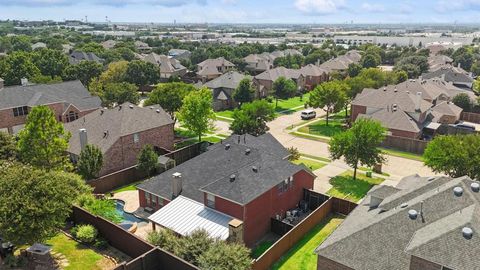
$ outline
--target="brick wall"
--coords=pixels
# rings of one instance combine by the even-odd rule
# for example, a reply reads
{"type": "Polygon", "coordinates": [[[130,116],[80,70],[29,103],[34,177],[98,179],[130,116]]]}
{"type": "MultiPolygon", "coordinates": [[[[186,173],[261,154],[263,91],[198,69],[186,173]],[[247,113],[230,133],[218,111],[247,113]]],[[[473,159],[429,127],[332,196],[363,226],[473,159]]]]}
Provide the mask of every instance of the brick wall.
{"type": "Polygon", "coordinates": [[[140,207],[144,207],[142,208],[148,207],[152,208],[155,212],[161,208],[170,202],[171,201],[149,193],[147,194],[146,192],[142,190],[138,190],[139,196],[139,201],[140,207]],[[146,195],[150,197],[150,203],[147,203],[146,195]],[[152,203],[155,202],[155,204],[152,203]]]}
{"type": "Polygon", "coordinates": [[[353,268],[351,268],[337,262],[331,260],[320,255],[318,255],[317,260],[317,270],[353,270],[353,268]]]}
{"type": "MultiPolygon", "coordinates": [[[[221,212],[236,218],[240,220],[244,220],[244,208],[243,206],[220,197],[215,197],[215,209],[221,212]]],[[[207,193],[204,193],[204,204],[207,205],[207,193]]]]}
{"type": "Polygon", "coordinates": [[[366,108],[365,106],[353,105],[351,107],[351,122],[353,123],[355,121],[359,114],[365,114],[366,112],[366,108]]]}
{"type": "Polygon", "coordinates": [[[406,138],[417,139],[421,136],[421,132],[415,133],[417,132],[411,132],[402,130],[390,129],[388,130],[390,131],[392,136],[402,137],[406,138]]]}
{"type": "Polygon", "coordinates": [[[442,268],[442,266],[438,264],[428,261],[418,257],[412,255],[410,261],[410,270],[441,270],[442,268]]]}

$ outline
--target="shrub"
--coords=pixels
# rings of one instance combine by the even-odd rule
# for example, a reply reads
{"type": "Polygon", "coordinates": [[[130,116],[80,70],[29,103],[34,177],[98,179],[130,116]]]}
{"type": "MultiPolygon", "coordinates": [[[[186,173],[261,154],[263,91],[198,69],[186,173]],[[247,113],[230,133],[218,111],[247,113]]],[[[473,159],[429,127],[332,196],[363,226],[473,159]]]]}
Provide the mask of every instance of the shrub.
{"type": "Polygon", "coordinates": [[[77,228],[76,234],[76,238],[80,241],[85,243],[89,243],[89,244],[94,242],[98,234],[97,230],[91,225],[78,225],[77,228]]]}
{"type": "Polygon", "coordinates": [[[108,245],[108,242],[103,238],[99,238],[95,240],[94,247],[98,249],[103,250],[107,249],[108,245]]]}
{"type": "Polygon", "coordinates": [[[267,96],[266,98],[267,102],[272,103],[273,101],[273,97],[271,96],[267,96]]]}

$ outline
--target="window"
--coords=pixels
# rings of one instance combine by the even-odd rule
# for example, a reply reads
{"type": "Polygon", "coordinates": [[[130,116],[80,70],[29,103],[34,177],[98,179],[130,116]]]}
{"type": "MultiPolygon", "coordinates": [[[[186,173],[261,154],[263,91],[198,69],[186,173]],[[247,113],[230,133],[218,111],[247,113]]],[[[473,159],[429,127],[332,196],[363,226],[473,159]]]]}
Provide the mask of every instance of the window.
{"type": "Polygon", "coordinates": [[[286,179],[277,185],[278,192],[281,193],[285,192],[290,188],[293,186],[293,178],[291,175],[290,177],[286,179]]]}
{"type": "Polygon", "coordinates": [[[211,194],[207,193],[207,206],[211,208],[215,208],[215,196],[211,194]]]}
{"type": "Polygon", "coordinates": [[[133,139],[134,143],[138,143],[139,141],[139,134],[138,133],[134,133],[133,135],[133,139]]]}
{"type": "Polygon", "coordinates": [[[145,193],[146,205],[149,206],[151,205],[151,200],[150,193],[146,192],[145,193]]]}
{"type": "Polygon", "coordinates": [[[76,121],[74,120],[78,119],[78,113],[73,111],[70,111],[66,117],[66,121],[69,122],[76,121]]]}
{"type": "Polygon", "coordinates": [[[15,117],[19,116],[23,116],[28,114],[28,107],[26,106],[21,107],[13,108],[13,113],[15,117]]]}
{"type": "Polygon", "coordinates": [[[150,194],[151,196],[152,207],[154,207],[154,209],[157,205],[158,197],[157,197],[152,194],[150,194]]]}

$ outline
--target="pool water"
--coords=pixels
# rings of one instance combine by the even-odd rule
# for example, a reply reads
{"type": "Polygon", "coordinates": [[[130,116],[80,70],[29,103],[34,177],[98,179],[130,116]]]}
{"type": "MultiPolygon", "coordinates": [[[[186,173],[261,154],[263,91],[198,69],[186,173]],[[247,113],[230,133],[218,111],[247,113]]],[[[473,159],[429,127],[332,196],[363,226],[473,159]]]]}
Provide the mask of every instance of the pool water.
{"type": "Polygon", "coordinates": [[[124,224],[132,224],[136,222],[138,223],[147,222],[146,220],[139,218],[132,214],[124,211],[124,202],[119,200],[116,200],[116,211],[121,215],[123,219],[120,225],[123,229],[124,226],[121,226],[124,224]]]}

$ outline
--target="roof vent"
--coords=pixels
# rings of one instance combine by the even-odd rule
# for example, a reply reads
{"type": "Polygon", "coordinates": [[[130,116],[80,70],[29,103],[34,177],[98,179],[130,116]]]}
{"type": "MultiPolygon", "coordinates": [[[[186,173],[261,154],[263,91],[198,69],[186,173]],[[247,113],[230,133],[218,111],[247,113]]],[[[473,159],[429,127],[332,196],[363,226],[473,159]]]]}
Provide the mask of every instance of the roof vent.
{"type": "Polygon", "coordinates": [[[469,239],[471,239],[473,235],[473,230],[469,227],[466,227],[462,228],[462,233],[464,237],[464,238],[469,239]]]}
{"type": "Polygon", "coordinates": [[[131,103],[129,106],[130,109],[133,109],[134,107],[131,103]]]}
{"type": "Polygon", "coordinates": [[[258,172],[258,168],[256,166],[252,166],[252,171],[254,172],[258,172]]]}
{"type": "Polygon", "coordinates": [[[471,182],[471,187],[472,191],[477,192],[479,192],[480,190],[480,184],[476,182],[472,183],[471,182]]]}
{"type": "Polygon", "coordinates": [[[235,181],[236,177],[236,176],[237,175],[234,174],[230,175],[230,182],[231,182],[235,181]]]}
{"type": "Polygon", "coordinates": [[[453,188],[454,195],[458,197],[462,196],[463,192],[463,188],[458,186],[458,187],[453,188]]]}
{"type": "Polygon", "coordinates": [[[230,148],[230,144],[226,144],[225,146],[225,150],[231,149],[230,148]]]}
{"type": "Polygon", "coordinates": [[[418,212],[416,210],[412,209],[408,211],[408,215],[411,220],[416,220],[417,216],[418,216],[418,212]]]}
{"type": "Polygon", "coordinates": [[[160,109],[157,109],[156,112],[159,113],[160,113],[160,109]]]}
{"type": "Polygon", "coordinates": [[[122,109],[122,105],[121,105],[118,106],[120,111],[122,109]]]}
{"type": "Polygon", "coordinates": [[[386,91],[387,89],[384,85],[383,91],[386,91]]]}
{"type": "Polygon", "coordinates": [[[407,203],[403,203],[400,205],[401,208],[405,208],[409,205],[407,203]]]}
{"type": "Polygon", "coordinates": [[[395,86],[394,91],[394,92],[398,92],[397,88],[395,86]]]}
{"type": "Polygon", "coordinates": [[[426,180],[428,181],[432,181],[436,179],[436,177],[432,177],[434,176],[430,177],[426,180]]]}
{"type": "Polygon", "coordinates": [[[246,155],[249,155],[251,151],[251,149],[246,149],[245,152],[246,155]]]}
{"type": "Polygon", "coordinates": [[[152,107],[148,107],[152,110],[155,108],[151,106],[152,107]]]}
{"type": "Polygon", "coordinates": [[[102,108],[100,111],[100,115],[103,115],[104,111],[102,108]]]}

